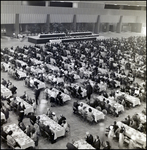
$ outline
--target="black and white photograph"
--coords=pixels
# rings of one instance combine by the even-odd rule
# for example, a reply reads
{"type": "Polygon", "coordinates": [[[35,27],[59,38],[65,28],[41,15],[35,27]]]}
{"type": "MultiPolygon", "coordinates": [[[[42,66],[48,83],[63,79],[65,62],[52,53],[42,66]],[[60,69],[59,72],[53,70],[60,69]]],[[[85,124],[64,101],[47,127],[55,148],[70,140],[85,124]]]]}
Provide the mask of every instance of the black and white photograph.
{"type": "Polygon", "coordinates": [[[2,0],[1,3],[1,101],[1,149],[93,149],[97,150],[102,149],[146,149],[146,65],[146,1],[101,1],[97,0],[75,1],[45,0],[35,1],[7,1],[2,0]]]}

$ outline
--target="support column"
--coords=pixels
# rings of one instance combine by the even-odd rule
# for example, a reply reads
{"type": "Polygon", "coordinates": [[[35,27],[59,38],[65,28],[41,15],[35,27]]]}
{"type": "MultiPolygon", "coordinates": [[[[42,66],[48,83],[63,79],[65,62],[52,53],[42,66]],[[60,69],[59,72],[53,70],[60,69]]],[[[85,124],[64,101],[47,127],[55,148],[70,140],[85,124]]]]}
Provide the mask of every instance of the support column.
{"type": "Polygon", "coordinates": [[[49,1],[45,1],[45,5],[47,8],[50,4],[50,2],[49,1]]]}
{"type": "Polygon", "coordinates": [[[106,23],[106,32],[109,32],[109,23],[106,23]]]}
{"type": "Polygon", "coordinates": [[[15,34],[18,35],[19,33],[19,14],[15,14],[15,34]]]}
{"type": "Polygon", "coordinates": [[[46,23],[46,32],[48,33],[50,30],[50,14],[47,14],[46,23]]]}
{"type": "Polygon", "coordinates": [[[98,34],[100,30],[100,15],[98,15],[97,18],[97,20],[95,24],[94,33],[98,34]]]}
{"type": "Polygon", "coordinates": [[[77,20],[76,22],[77,18],[76,20],[77,16],[75,14],[73,17],[73,31],[76,32],[76,24],[77,20]]]}
{"type": "Polygon", "coordinates": [[[122,24],[122,20],[123,16],[120,16],[120,19],[118,23],[117,24],[117,33],[120,33],[121,32],[122,24]]]}

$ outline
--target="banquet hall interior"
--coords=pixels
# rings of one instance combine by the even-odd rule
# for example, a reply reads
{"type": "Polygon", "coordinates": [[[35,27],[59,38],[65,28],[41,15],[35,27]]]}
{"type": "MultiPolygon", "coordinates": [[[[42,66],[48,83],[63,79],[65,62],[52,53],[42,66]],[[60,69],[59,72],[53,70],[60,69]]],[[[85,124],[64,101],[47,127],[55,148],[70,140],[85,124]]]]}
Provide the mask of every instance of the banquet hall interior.
{"type": "Polygon", "coordinates": [[[1,149],[146,149],[146,1],[64,1],[1,1],[1,149]]]}

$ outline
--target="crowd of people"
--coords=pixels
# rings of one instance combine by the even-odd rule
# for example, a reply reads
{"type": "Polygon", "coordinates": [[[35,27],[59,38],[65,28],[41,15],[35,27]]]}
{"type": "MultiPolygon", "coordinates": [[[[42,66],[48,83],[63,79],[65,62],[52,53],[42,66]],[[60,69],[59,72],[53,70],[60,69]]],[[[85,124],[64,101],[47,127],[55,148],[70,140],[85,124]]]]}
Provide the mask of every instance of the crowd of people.
{"type": "MultiPolygon", "coordinates": [[[[124,38],[120,39],[115,38],[99,40],[87,41],[77,41],[68,43],[47,43],[43,46],[36,45],[34,46],[25,46],[21,48],[18,46],[15,48],[11,47],[11,50],[15,52],[11,54],[8,48],[3,49],[1,55],[2,55],[1,60],[9,64],[12,70],[14,70],[16,79],[19,75],[15,68],[22,71],[26,73],[26,78],[24,82],[30,86],[30,82],[29,78],[35,78],[42,82],[46,84],[49,83],[51,88],[55,88],[59,90],[59,92],[55,98],[52,97],[46,94],[46,99],[49,99],[51,103],[56,103],[54,104],[63,106],[63,101],[61,93],[67,93],[71,96],[75,98],[80,99],[86,98],[88,104],[93,107],[96,108],[104,113],[112,114],[114,116],[118,117],[119,115],[115,108],[110,105],[110,103],[104,99],[110,97],[115,98],[115,90],[120,86],[121,91],[127,93],[132,96],[139,97],[141,102],[146,102],[146,82],[142,86],[135,81],[136,77],[140,78],[146,81],[146,70],[141,66],[146,63],[146,52],[145,37],[131,37],[127,39],[124,38]],[[105,97],[102,102],[98,99],[93,99],[91,95],[93,94],[102,95],[105,97]],[[35,69],[42,70],[42,72],[36,71],[34,74],[31,70],[32,65],[35,69]],[[26,63],[26,66],[19,63],[15,60],[20,60],[26,63]],[[33,58],[42,63],[36,64],[34,63],[33,58]],[[63,78],[62,82],[58,82],[57,78],[63,78]],[[49,79],[48,76],[53,76],[53,79],[49,79]],[[104,89],[100,89],[103,87],[100,85],[104,85],[104,89]],[[108,93],[107,89],[108,89],[112,92],[108,93]],[[55,70],[52,68],[56,68],[55,70]]],[[[25,107],[19,103],[16,107],[19,116],[19,124],[29,136],[36,140],[36,146],[38,142],[37,133],[34,131],[29,133],[31,126],[24,127],[22,121],[23,123],[24,111],[25,107]]],[[[38,87],[38,83],[36,81],[33,86],[35,98],[29,98],[26,92],[20,97],[29,103],[34,106],[34,113],[37,104],[38,106],[38,99],[41,91],[38,87]]],[[[84,113],[85,108],[78,102],[74,102],[73,107],[74,113],[80,113],[84,115],[87,115],[93,119],[93,117],[90,108],[88,114],[84,113]]],[[[48,110],[47,115],[62,126],[66,128],[67,124],[66,119],[61,121],[54,113],[48,110]]],[[[2,79],[2,84],[11,90],[13,94],[16,94],[16,88],[8,79],[8,82],[2,79]]],[[[116,102],[119,102],[126,107],[127,100],[123,97],[119,97],[116,102]]],[[[12,110],[14,107],[15,96],[13,100],[10,104],[12,110]]],[[[50,137],[53,137],[53,135],[50,131],[49,125],[48,128],[50,137]]],[[[34,117],[28,116],[32,119],[34,117]]],[[[2,66],[4,71],[4,66],[2,66]]],[[[37,121],[33,121],[34,123],[37,121]]]]}

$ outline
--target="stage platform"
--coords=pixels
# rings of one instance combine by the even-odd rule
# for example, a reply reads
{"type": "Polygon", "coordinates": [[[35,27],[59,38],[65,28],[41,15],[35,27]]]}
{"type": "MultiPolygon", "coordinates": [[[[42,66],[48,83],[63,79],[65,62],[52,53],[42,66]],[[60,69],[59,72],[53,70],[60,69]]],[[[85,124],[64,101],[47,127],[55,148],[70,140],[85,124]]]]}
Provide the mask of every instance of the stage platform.
{"type": "Polygon", "coordinates": [[[36,44],[44,44],[50,41],[52,41],[53,44],[53,41],[58,42],[58,41],[63,42],[71,42],[75,41],[90,40],[96,40],[99,35],[97,34],[89,37],[74,38],[71,38],[59,39],[59,37],[53,37],[39,38],[39,36],[34,36],[28,37],[28,42],[30,42],[36,44]]]}
{"type": "Polygon", "coordinates": [[[44,38],[40,38],[37,36],[30,36],[32,37],[28,37],[28,42],[30,42],[36,44],[44,44],[48,42],[50,41],[48,40],[53,40],[55,38],[51,37],[44,38]]]}

